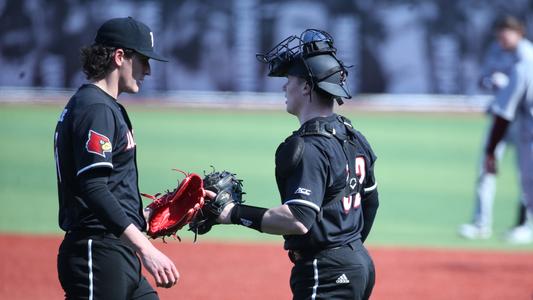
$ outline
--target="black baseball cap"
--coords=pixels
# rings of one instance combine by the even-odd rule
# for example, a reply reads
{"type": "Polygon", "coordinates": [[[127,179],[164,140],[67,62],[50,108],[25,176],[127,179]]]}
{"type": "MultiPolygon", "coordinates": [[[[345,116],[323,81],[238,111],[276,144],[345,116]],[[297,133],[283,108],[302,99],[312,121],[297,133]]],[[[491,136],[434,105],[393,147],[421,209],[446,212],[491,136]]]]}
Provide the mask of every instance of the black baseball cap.
{"type": "Polygon", "coordinates": [[[153,33],[148,26],[141,22],[136,20],[131,17],[125,18],[116,18],[108,20],[99,28],[95,39],[95,43],[107,46],[129,48],[147,57],[157,60],[167,62],[165,58],[155,52],[154,51],[154,38],[153,33]]]}

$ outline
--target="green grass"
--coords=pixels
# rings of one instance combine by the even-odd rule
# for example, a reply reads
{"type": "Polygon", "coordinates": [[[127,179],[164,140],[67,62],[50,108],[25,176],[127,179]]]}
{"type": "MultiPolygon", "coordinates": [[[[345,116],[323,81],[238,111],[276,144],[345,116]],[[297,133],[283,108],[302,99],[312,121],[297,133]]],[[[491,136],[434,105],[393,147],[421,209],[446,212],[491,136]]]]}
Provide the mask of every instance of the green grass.
{"type": "MultiPolygon", "coordinates": [[[[341,110],[369,140],[378,156],[376,168],[381,204],[369,244],[383,246],[413,246],[512,249],[532,249],[528,246],[509,246],[501,241],[500,236],[514,222],[517,204],[518,184],[512,155],[507,155],[502,164],[494,210],[495,237],[483,242],[464,241],[456,236],[457,225],[469,220],[473,207],[474,185],[482,137],[487,120],[481,115],[392,113],[366,113],[341,110]]],[[[129,113],[135,128],[141,192],[154,193],[172,187],[182,175],[170,169],[177,168],[190,172],[202,173],[210,170],[210,166],[233,171],[244,179],[247,203],[254,205],[269,207],[280,204],[274,177],[274,153],[279,143],[298,126],[297,119],[280,111],[183,110],[130,106],[129,113]]],[[[52,136],[62,105],[0,105],[0,138],[5,144],[0,149],[0,193],[1,197],[0,232],[37,233],[60,233],[57,224],[57,196],[55,168],[53,159],[52,136]]],[[[236,226],[217,226],[205,239],[230,240],[258,240],[281,241],[280,237],[267,235],[236,226]]],[[[191,232],[180,232],[185,239],[193,238],[191,232]]]]}

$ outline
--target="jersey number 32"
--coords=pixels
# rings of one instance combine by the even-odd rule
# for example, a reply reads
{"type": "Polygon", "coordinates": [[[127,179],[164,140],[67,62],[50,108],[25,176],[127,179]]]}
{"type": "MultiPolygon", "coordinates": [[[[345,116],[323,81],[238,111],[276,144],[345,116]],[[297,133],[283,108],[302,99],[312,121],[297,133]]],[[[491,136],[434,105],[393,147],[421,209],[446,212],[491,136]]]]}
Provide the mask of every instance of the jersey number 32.
{"type": "MultiPolygon", "coordinates": [[[[361,185],[364,181],[366,174],[366,167],[364,157],[358,156],[355,160],[355,166],[356,172],[355,177],[349,177],[348,173],[348,183],[352,191],[358,184],[361,185]]],[[[363,189],[359,188],[357,194],[352,194],[348,196],[343,197],[343,208],[345,213],[348,214],[352,206],[354,209],[358,208],[361,204],[361,196],[360,191],[363,189]]]]}

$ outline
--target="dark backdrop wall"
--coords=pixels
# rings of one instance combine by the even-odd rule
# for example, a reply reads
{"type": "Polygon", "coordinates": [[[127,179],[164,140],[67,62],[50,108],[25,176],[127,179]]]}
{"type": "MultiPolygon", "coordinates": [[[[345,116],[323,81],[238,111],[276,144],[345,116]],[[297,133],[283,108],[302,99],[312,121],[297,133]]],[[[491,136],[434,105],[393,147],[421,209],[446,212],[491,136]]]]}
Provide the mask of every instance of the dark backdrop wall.
{"type": "Polygon", "coordinates": [[[311,0],[288,1],[284,0],[173,0],[151,1],[129,0],[114,1],[98,0],[0,0],[0,86],[25,86],[67,88],[75,88],[84,81],[79,62],[79,47],[92,43],[96,30],[104,20],[114,17],[133,16],[148,24],[154,30],[157,50],[171,59],[169,63],[152,62],[152,78],[144,82],[144,91],[194,90],[235,91],[280,91],[282,79],[265,78],[266,68],[255,60],[255,53],[268,50],[275,44],[289,35],[301,33],[305,28],[320,28],[333,34],[342,59],[353,66],[350,73],[350,85],[353,92],[376,93],[416,93],[471,94],[478,92],[477,81],[484,52],[492,39],[491,24],[503,12],[515,14],[527,23],[529,33],[533,33],[533,0],[437,0],[433,1],[415,0],[406,1],[394,0],[315,1],[311,0]]]}

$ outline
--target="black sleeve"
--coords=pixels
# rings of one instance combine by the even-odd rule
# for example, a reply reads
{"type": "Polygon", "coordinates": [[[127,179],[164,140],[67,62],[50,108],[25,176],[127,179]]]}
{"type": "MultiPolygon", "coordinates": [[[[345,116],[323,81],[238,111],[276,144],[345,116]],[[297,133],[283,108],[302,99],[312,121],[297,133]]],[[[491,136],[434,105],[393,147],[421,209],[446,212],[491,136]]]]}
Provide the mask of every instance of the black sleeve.
{"type": "Polygon", "coordinates": [[[288,205],[289,208],[295,218],[300,222],[309,230],[315,221],[316,220],[317,212],[313,209],[310,207],[302,205],[288,205]]]}
{"type": "Polygon", "coordinates": [[[492,127],[489,136],[486,148],[485,150],[487,154],[493,154],[497,145],[503,138],[504,137],[510,122],[497,115],[494,115],[492,127]]]}
{"type": "Polygon", "coordinates": [[[107,168],[95,168],[82,173],[78,178],[79,180],[79,187],[82,199],[87,206],[102,223],[107,228],[115,235],[119,237],[131,222],[115,197],[108,189],[107,184],[110,170],[107,168]]]}
{"type": "Polygon", "coordinates": [[[365,241],[371,230],[379,204],[378,190],[376,188],[368,194],[366,196],[362,202],[362,209],[364,224],[361,234],[363,243],[365,241]]]}

